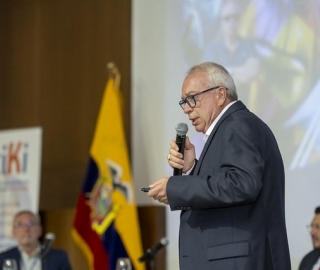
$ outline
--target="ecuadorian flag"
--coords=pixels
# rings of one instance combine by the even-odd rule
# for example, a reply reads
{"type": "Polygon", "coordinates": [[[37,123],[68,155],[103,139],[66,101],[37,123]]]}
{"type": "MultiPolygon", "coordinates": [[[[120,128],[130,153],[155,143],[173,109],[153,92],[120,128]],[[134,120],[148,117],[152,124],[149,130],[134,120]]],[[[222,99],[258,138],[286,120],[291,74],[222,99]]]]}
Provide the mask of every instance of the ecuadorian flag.
{"type": "Polygon", "coordinates": [[[104,270],[108,269],[112,270],[116,269],[116,262],[119,257],[126,257],[130,258],[134,269],[139,270],[145,270],[145,265],[139,262],[138,259],[142,254],[142,248],[138,218],[133,189],[122,118],[120,95],[117,85],[121,77],[117,72],[116,75],[110,77],[107,83],[104,94],[95,130],[93,141],[90,150],[90,156],[87,171],[78,201],[72,232],[73,239],[82,250],[86,256],[91,270],[104,270]]]}

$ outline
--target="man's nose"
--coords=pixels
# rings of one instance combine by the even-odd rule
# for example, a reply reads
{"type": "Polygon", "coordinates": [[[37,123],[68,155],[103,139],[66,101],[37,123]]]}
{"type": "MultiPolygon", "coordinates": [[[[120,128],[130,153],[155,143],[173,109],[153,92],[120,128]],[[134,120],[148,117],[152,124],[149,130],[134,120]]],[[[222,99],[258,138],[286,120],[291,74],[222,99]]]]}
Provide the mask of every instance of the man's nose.
{"type": "Polygon", "coordinates": [[[186,103],[184,107],[184,113],[187,114],[189,113],[194,109],[191,107],[186,103]]]}

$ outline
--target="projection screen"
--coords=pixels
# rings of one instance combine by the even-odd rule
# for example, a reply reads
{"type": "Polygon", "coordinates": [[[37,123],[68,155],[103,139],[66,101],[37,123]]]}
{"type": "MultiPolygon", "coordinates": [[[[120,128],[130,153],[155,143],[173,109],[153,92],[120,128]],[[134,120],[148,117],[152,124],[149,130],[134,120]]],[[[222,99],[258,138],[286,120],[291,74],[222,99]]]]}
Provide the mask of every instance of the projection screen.
{"type": "MultiPolygon", "coordinates": [[[[147,205],[155,203],[141,192],[140,187],[146,186],[164,176],[172,176],[172,169],[168,167],[166,160],[170,141],[175,139],[177,122],[189,123],[189,137],[196,146],[198,156],[203,146],[202,135],[195,132],[178,104],[181,97],[181,86],[187,69],[193,65],[206,61],[213,61],[224,65],[234,77],[240,99],[246,104],[249,109],[265,121],[273,131],[276,137],[284,160],[286,172],[286,220],[293,269],[297,269],[302,257],[312,249],[312,242],[306,227],[312,220],[315,207],[320,205],[320,176],[320,107],[318,103],[320,95],[320,45],[319,41],[320,29],[320,1],[310,0],[237,0],[233,1],[225,0],[139,0],[132,2],[133,13],[132,20],[132,135],[133,157],[132,162],[136,196],[139,205],[147,205]]],[[[170,242],[167,251],[167,269],[172,270],[178,269],[178,241],[179,211],[172,212],[167,205],[167,236],[170,242]]]]}

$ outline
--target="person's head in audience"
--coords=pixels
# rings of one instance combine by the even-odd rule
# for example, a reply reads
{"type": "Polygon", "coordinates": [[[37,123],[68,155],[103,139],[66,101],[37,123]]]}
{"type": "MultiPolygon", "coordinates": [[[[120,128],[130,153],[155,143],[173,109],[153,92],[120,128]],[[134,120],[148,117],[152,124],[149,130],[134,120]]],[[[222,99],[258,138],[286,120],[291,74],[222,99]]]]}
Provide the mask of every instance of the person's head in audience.
{"type": "Polygon", "coordinates": [[[17,240],[19,248],[30,255],[38,248],[39,244],[39,238],[42,233],[42,227],[40,223],[40,217],[32,212],[28,210],[24,210],[17,213],[14,217],[12,227],[13,233],[13,237],[17,240]]]}
{"type": "Polygon", "coordinates": [[[315,209],[315,215],[309,227],[310,227],[310,234],[312,239],[313,247],[316,249],[320,249],[320,206],[315,209]]]}

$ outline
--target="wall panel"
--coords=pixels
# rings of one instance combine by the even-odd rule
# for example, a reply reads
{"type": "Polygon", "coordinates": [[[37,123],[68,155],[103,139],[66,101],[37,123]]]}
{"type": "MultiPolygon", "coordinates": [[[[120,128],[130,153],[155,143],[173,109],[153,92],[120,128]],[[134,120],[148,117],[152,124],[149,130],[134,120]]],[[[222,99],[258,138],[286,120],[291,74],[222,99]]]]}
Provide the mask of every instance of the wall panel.
{"type": "MultiPolygon", "coordinates": [[[[71,240],[70,235],[77,199],[85,172],[91,142],[103,92],[107,78],[106,64],[111,61],[117,64],[122,76],[121,89],[124,99],[124,125],[129,151],[130,149],[130,122],[131,34],[131,0],[125,0],[0,0],[0,129],[6,129],[37,126],[43,127],[43,143],[40,200],[40,208],[43,219],[45,232],[53,231],[57,237],[54,246],[66,249],[75,270],[86,270],[87,266],[81,253],[71,240]]],[[[154,208],[148,211],[142,210],[143,217],[141,227],[151,224],[143,233],[152,234],[152,238],[143,235],[146,249],[157,242],[164,229],[165,219],[158,220],[158,215],[163,215],[163,208],[154,208]],[[154,222],[155,217],[159,222],[154,222]]],[[[164,264],[164,255],[161,255],[162,264],[164,264]]]]}

